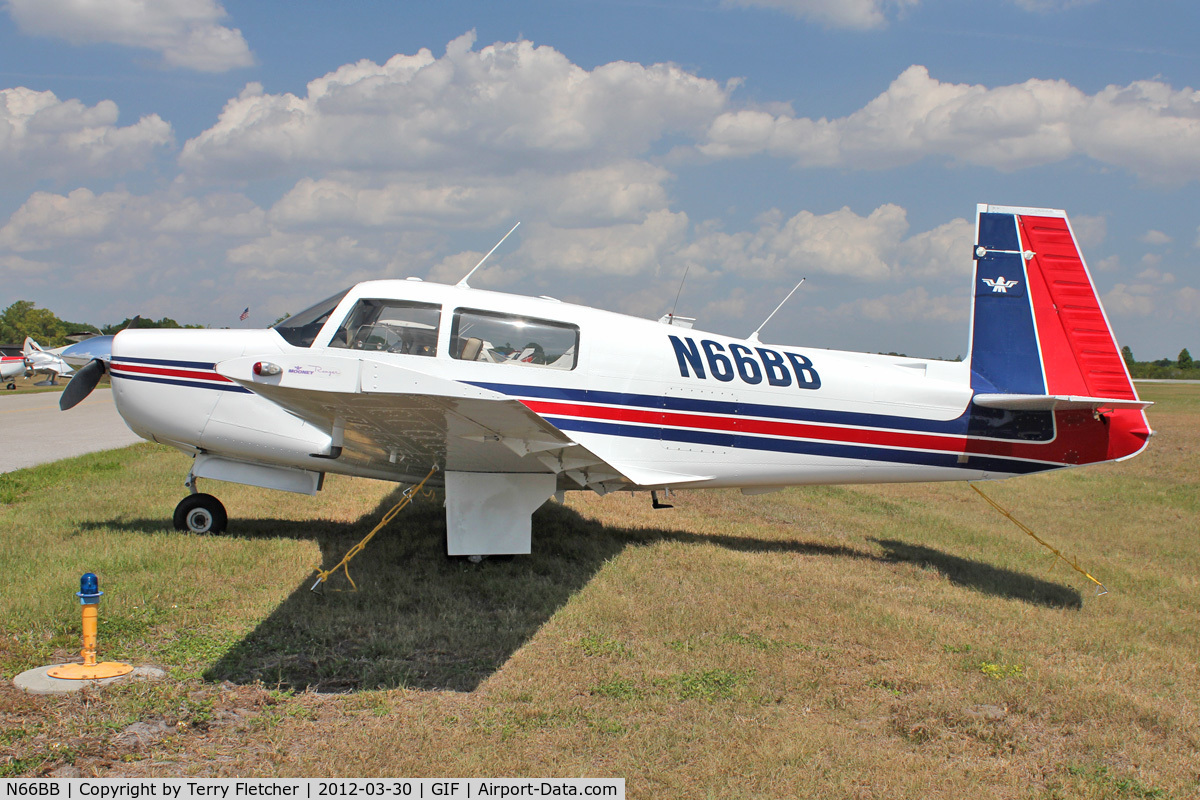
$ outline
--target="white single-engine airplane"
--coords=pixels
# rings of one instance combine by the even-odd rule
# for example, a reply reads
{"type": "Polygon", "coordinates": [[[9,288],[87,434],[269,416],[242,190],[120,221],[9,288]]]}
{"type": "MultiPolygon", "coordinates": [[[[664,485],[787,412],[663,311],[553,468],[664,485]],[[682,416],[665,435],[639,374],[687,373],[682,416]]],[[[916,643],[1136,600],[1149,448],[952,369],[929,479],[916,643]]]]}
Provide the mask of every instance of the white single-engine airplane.
{"type": "Polygon", "coordinates": [[[531,513],[550,497],[575,488],[599,492],[736,486],[751,494],[789,485],[994,479],[1128,458],[1145,449],[1151,432],[1112,333],[1063,211],[980,205],[978,210],[969,361],[961,363],[771,345],[683,328],[671,314],[656,322],[541,298],[525,297],[410,279],[366,282],[334,295],[268,330],[130,330],[80,343],[66,356],[91,359],[62,394],[64,410],[83,398],[107,370],[118,409],[132,430],[147,439],[175,447],[195,457],[186,484],[192,492],[175,509],[175,527],[203,533],[224,530],[227,512],[215,497],[195,492],[200,477],[313,495],[329,472],[414,483],[436,468],[435,481],[445,487],[448,555],[522,554],[531,552],[531,513]]]}
{"type": "Polygon", "coordinates": [[[75,373],[72,367],[62,358],[62,354],[70,345],[48,350],[44,349],[31,337],[26,337],[23,346],[23,355],[29,374],[40,373],[48,376],[45,380],[38,382],[36,386],[53,386],[58,385],[56,380],[58,376],[69,377],[75,373]]]}
{"type": "Polygon", "coordinates": [[[25,375],[28,369],[24,355],[19,348],[6,346],[0,348],[0,382],[3,382],[8,390],[16,390],[15,378],[25,375]]]}

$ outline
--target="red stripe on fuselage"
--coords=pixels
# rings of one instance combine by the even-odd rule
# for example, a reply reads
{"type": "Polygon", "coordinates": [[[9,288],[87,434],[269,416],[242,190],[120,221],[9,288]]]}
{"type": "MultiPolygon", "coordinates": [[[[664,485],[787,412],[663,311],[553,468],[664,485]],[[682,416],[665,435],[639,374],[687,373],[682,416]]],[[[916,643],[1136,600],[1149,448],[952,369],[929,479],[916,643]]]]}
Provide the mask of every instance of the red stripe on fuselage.
{"type": "Polygon", "coordinates": [[[204,380],[227,383],[232,382],[227,378],[211,371],[203,371],[175,368],[161,367],[123,363],[113,363],[110,371],[119,376],[121,372],[125,372],[137,374],[198,380],[204,380]]]}

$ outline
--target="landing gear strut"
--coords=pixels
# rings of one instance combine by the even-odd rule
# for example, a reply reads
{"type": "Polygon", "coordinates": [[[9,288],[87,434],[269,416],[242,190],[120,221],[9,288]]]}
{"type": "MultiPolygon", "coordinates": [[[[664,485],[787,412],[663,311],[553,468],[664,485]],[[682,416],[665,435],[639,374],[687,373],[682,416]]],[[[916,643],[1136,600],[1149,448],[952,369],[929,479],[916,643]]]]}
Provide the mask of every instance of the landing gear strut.
{"type": "Polygon", "coordinates": [[[177,506],[174,512],[173,519],[175,529],[200,534],[218,534],[225,530],[227,523],[227,513],[222,503],[214,496],[202,492],[186,496],[177,506]]]}

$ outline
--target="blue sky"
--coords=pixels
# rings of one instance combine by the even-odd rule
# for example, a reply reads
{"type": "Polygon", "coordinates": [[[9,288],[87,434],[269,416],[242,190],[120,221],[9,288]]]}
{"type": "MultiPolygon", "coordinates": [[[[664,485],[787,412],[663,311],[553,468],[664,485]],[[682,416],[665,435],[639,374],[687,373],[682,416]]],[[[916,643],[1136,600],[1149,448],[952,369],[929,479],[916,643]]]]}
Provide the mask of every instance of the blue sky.
{"type": "Polygon", "coordinates": [[[454,282],[516,221],[524,223],[472,285],[566,299],[649,317],[668,311],[687,270],[677,312],[699,317],[699,327],[735,335],[749,334],[801,276],[809,281],[762,333],[764,341],[953,358],[966,349],[971,227],[976,202],[1067,208],[1118,338],[1143,359],[1200,347],[1200,92],[1200,10],[1195,3],[1098,0],[804,0],[356,3],[171,0],[0,0],[0,304],[28,298],[67,318],[103,323],[137,314],[219,326],[235,324],[243,307],[259,325],[364,278],[410,276],[454,282]]]}

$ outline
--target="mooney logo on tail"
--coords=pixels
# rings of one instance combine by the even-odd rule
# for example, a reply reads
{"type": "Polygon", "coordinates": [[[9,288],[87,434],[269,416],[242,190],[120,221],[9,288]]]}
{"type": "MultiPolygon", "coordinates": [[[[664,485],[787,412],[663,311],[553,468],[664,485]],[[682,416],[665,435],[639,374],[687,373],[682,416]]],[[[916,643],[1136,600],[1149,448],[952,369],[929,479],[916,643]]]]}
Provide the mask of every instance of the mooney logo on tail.
{"type": "Polygon", "coordinates": [[[992,289],[993,293],[1007,293],[1008,289],[1014,287],[1018,284],[1017,280],[1007,281],[1004,276],[1000,276],[995,280],[984,278],[980,279],[992,289]]]}

